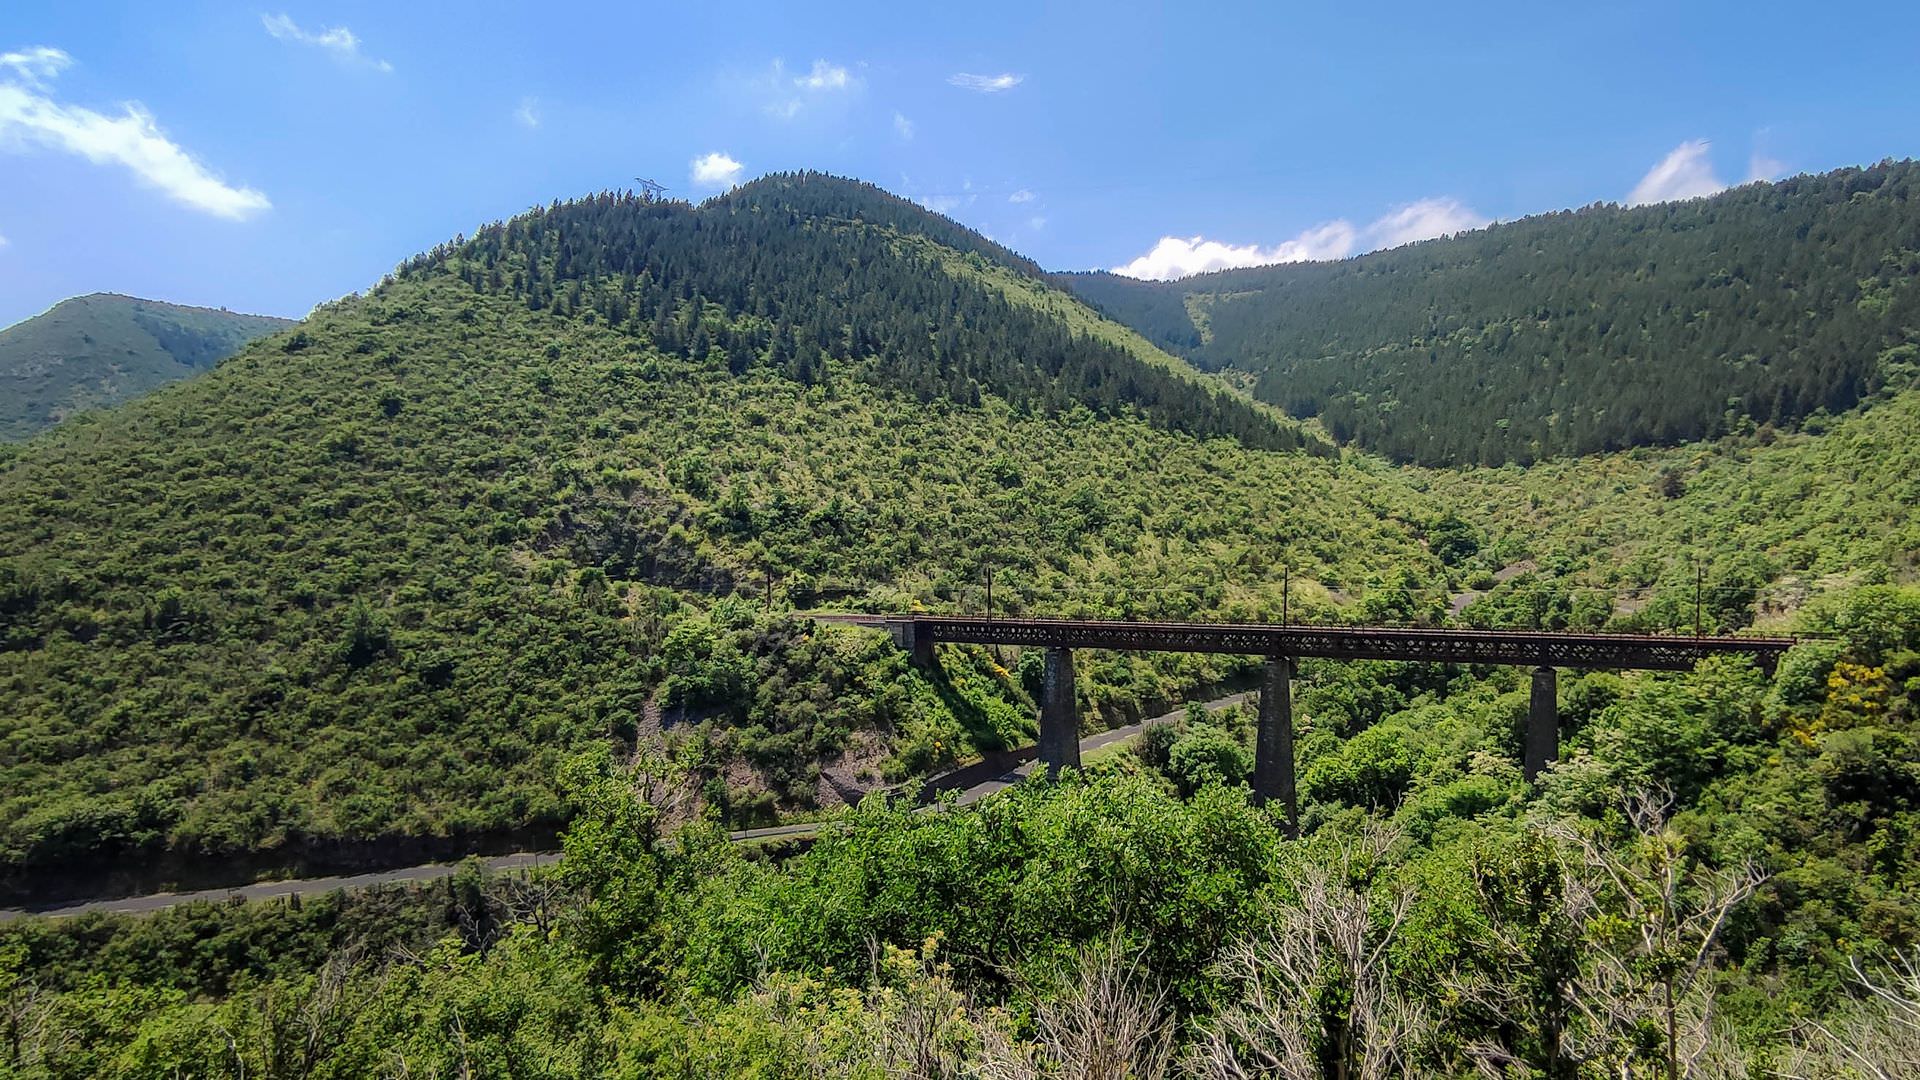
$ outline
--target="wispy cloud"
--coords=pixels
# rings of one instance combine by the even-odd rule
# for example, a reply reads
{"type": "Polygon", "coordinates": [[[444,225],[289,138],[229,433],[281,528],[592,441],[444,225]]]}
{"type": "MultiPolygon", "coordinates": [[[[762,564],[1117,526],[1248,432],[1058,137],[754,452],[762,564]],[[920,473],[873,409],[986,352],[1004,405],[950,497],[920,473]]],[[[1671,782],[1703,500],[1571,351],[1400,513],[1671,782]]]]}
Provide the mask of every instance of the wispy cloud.
{"type": "Polygon", "coordinates": [[[813,105],[856,92],[862,87],[861,79],[848,67],[817,58],[805,74],[791,75],[782,60],[776,59],[767,74],[748,81],[754,91],[768,99],[762,108],[767,115],[783,120],[791,120],[813,105]]]}
{"type": "Polygon", "coordinates": [[[71,59],[64,51],[46,46],[38,46],[0,54],[0,74],[8,74],[11,79],[35,88],[44,89],[50,81],[71,64],[71,59]]]}
{"type": "Polygon", "coordinates": [[[896,133],[902,140],[913,140],[915,133],[915,124],[903,114],[897,111],[893,115],[893,126],[896,133]]]}
{"type": "Polygon", "coordinates": [[[1157,280],[1169,280],[1217,270],[1270,264],[1343,259],[1358,252],[1382,249],[1484,227],[1491,221],[1453,198],[1428,198],[1398,207],[1361,228],[1341,218],[1308,228],[1293,238],[1267,248],[1256,244],[1234,245],[1200,237],[1162,237],[1148,253],[1112,270],[1120,275],[1157,280]]]}
{"type": "Polygon", "coordinates": [[[816,60],[808,74],[795,79],[795,83],[799,88],[810,91],[840,90],[849,88],[854,81],[846,67],[835,65],[823,60],[816,60]]]}
{"type": "Polygon", "coordinates": [[[1048,222],[1048,217],[1036,215],[1030,218],[1028,223],[1030,228],[1037,231],[1045,228],[1048,222]]]}
{"type": "MultiPolygon", "coordinates": [[[[970,179],[963,179],[958,193],[931,193],[916,197],[915,201],[924,207],[936,213],[950,216],[956,211],[973,205],[979,200],[979,193],[970,179]]],[[[912,183],[903,176],[906,186],[910,188],[912,183]]]]}
{"type": "Polygon", "coordinates": [[[1751,154],[1749,162],[1748,181],[1772,181],[1780,179],[1787,175],[1789,168],[1786,163],[1756,150],[1751,154]]]}
{"type": "Polygon", "coordinates": [[[727,189],[736,185],[743,169],[742,163],[725,153],[716,151],[694,159],[690,165],[690,180],[695,187],[710,189],[727,189]]]}
{"type": "Polygon", "coordinates": [[[1651,168],[1629,194],[1628,203],[1634,206],[1704,197],[1725,189],[1728,185],[1715,174],[1709,156],[1710,143],[1702,138],[1682,143],[1651,168]]]}
{"type": "Polygon", "coordinates": [[[515,121],[525,128],[534,129],[539,127],[542,120],[538,100],[533,97],[524,97],[513,114],[515,121]]]}
{"type": "Polygon", "coordinates": [[[1009,90],[1019,85],[1025,78],[1023,74],[1006,73],[991,75],[967,73],[955,73],[947,81],[952,85],[975,92],[986,93],[997,93],[1009,90]]]}
{"type": "Polygon", "coordinates": [[[0,55],[0,150],[14,151],[30,147],[54,149],[80,156],[96,164],[121,166],[179,203],[216,216],[240,220],[271,208],[271,203],[264,194],[252,188],[229,186],[161,131],[152,114],[137,102],[124,103],[122,115],[109,116],[85,107],[60,103],[51,96],[50,83],[72,60],[64,51],[42,47],[0,55]]]}
{"type": "Polygon", "coordinates": [[[1008,200],[1010,203],[1021,204],[1032,202],[1036,197],[1035,193],[1030,190],[1024,188],[1015,191],[1009,195],[1008,200]]]}
{"type": "Polygon", "coordinates": [[[0,234],[0,248],[6,248],[10,242],[4,234],[0,234]]]}
{"type": "Polygon", "coordinates": [[[324,28],[313,31],[303,29],[286,14],[261,15],[263,28],[276,39],[319,48],[329,53],[342,62],[364,65],[383,72],[390,72],[394,69],[389,62],[363,53],[361,40],[347,27],[324,28]]]}
{"type": "Polygon", "coordinates": [[[1453,198],[1427,198],[1399,207],[1369,225],[1363,238],[1370,249],[1392,248],[1419,241],[1484,228],[1492,221],[1453,198]]]}

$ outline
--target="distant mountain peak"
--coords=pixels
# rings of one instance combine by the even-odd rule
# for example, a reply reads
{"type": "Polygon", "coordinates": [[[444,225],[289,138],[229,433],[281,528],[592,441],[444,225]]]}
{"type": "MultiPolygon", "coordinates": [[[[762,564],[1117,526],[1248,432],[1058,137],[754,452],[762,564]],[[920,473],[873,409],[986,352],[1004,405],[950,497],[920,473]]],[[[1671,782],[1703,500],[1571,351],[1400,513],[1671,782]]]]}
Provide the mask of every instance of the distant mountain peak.
{"type": "Polygon", "coordinates": [[[185,305],[99,291],[61,301],[45,312],[0,331],[0,440],[23,439],[81,410],[112,405],[205,370],[252,340],[291,325],[291,320],[185,305]]]}
{"type": "Polygon", "coordinates": [[[736,377],[770,366],[808,385],[830,367],[926,402],[940,400],[972,406],[990,395],[1018,408],[1054,413],[1080,406],[1102,415],[1139,414],[1160,426],[1202,437],[1228,437],[1259,448],[1323,450],[1324,441],[1169,356],[1148,357],[1122,339],[1128,335],[1050,284],[1038,266],[952,221],[866,183],[815,173],[773,174],[697,206],[610,191],[529,211],[415,258],[398,269],[396,282],[452,273],[481,291],[509,293],[534,311],[609,323],[664,351],[717,361],[736,377]]]}

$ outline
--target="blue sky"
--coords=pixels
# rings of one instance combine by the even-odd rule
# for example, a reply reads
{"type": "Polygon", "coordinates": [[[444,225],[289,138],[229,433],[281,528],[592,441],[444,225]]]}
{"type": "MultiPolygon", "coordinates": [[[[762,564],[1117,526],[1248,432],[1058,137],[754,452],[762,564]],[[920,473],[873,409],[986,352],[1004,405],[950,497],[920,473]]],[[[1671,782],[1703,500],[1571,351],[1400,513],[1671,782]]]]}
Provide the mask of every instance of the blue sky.
{"type": "Polygon", "coordinates": [[[0,325],[28,316],[69,295],[101,290],[297,317],[317,302],[366,287],[411,253],[527,206],[651,178],[694,200],[767,171],[812,167],[867,179],[947,213],[1053,268],[1122,267],[1155,276],[1239,262],[1345,255],[1451,229],[1591,202],[1685,196],[1748,180],[1920,152],[1920,5],[1891,4],[1841,19],[1801,4],[1419,4],[1053,5],[1017,4],[535,5],[480,3],[98,4],[10,0],[0,33],[0,325]]]}

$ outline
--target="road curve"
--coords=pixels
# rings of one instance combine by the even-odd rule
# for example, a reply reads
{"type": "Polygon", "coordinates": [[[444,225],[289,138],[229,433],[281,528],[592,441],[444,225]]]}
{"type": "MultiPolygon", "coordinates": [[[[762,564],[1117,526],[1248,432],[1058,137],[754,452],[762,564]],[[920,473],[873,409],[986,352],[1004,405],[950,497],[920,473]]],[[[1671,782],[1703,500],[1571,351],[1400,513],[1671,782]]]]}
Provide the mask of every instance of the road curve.
{"type": "MultiPolygon", "coordinates": [[[[92,913],[143,914],[197,901],[225,902],[265,900],[293,896],[310,896],[387,884],[431,881],[452,875],[461,861],[431,863],[371,873],[262,882],[240,886],[87,901],[35,909],[0,909],[0,923],[28,916],[69,917],[92,913]]],[[[1173,721],[1185,714],[1183,709],[1083,738],[1079,746],[1083,754],[1135,737],[1150,725],[1173,721]]],[[[503,872],[554,864],[561,856],[558,851],[516,853],[479,859],[488,871],[503,872]]],[[[958,804],[968,805],[1016,783],[1031,773],[1036,763],[1031,762],[960,791],[958,804]]],[[[818,831],[819,823],[805,822],[730,832],[730,839],[739,842],[806,836],[818,831]]],[[[1204,707],[1214,712],[1250,699],[1251,693],[1241,693],[1210,701],[1204,707]]]]}

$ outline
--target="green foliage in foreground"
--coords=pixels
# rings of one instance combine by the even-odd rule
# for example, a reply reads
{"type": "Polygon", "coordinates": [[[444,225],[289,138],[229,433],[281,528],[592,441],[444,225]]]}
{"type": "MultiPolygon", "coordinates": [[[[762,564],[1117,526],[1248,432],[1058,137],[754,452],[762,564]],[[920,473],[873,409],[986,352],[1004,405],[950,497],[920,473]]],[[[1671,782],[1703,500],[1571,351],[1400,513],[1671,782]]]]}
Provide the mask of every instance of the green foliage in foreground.
{"type": "MultiPolygon", "coordinates": [[[[661,762],[631,767],[600,753],[570,763],[565,784],[580,808],[558,876],[510,893],[474,878],[423,897],[422,929],[448,909],[468,912],[439,945],[380,955],[347,939],[348,920],[280,909],[206,908],[141,920],[11,924],[0,931],[0,986],[11,1005],[7,1066],[23,1077],[155,1075],[860,1076],[1281,1075],[1474,1075],[1483,1067],[1570,1078],[1637,1076],[1871,1075],[1849,1054],[1867,1053],[1896,1075],[1920,1032],[1864,994],[1861,975],[1898,987],[1885,965],[1920,942],[1920,774],[1912,747],[1920,720],[1920,594],[1867,588],[1820,615],[1842,635],[1770,683],[1743,663],[1713,662],[1690,674],[1573,679],[1563,702],[1576,727],[1571,755],[1531,790],[1503,751],[1522,691],[1473,681],[1416,696],[1366,733],[1340,737],[1306,714],[1307,836],[1294,842],[1236,786],[1205,782],[1185,798],[1144,759],[1021,786],[969,809],[872,800],[828,828],[813,849],[777,864],[747,859],[709,825],[669,828],[661,810],[686,781],[661,762]],[[246,953],[237,971],[207,958],[210,945],[278,923],[283,951],[246,953]],[[169,939],[184,977],[150,976],[146,965],[169,939]]],[[[1219,714],[1185,723],[1233,739],[1238,720],[1219,714]]]]}
{"type": "Polygon", "coordinates": [[[82,410],[113,405],[208,369],[249,342],[292,325],[290,320],[164,303],[110,294],[93,294],[63,301],[48,311],[0,331],[0,442],[25,438],[82,410]]]}

